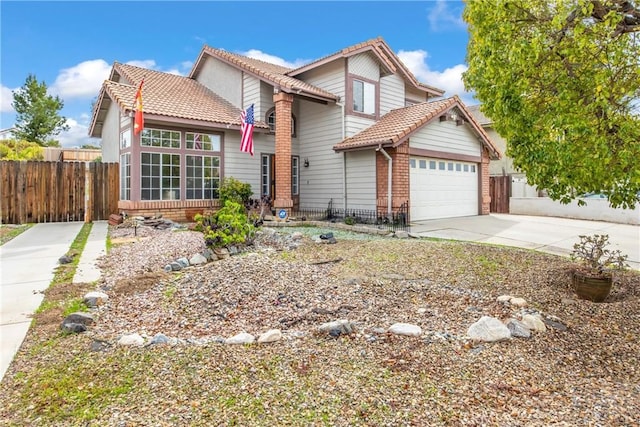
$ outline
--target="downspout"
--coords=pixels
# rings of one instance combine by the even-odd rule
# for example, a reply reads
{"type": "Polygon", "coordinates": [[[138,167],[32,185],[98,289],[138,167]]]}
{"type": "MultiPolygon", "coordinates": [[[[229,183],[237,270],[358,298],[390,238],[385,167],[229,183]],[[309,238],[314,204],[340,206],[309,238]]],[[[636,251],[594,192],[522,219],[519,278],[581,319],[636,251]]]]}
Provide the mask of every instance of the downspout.
{"type": "MultiPolygon", "coordinates": [[[[343,207],[346,214],[347,204],[347,187],[346,176],[347,172],[346,157],[346,151],[343,151],[342,156],[342,176],[343,198],[343,207]]],[[[342,132],[341,137],[341,141],[345,140],[346,135],[345,124],[345,103],[336,102],[337,106],[341,107],[342,132]]]]}
{"type": "Polygon", "coordinates": [[[376,150],[384,155],[388,162],[388,190],[387,192],[388,202],[387,212],[389,220],[392,216],[392,157],[388,155],[388,153],[383,149],[380,144],[376,150]]]}

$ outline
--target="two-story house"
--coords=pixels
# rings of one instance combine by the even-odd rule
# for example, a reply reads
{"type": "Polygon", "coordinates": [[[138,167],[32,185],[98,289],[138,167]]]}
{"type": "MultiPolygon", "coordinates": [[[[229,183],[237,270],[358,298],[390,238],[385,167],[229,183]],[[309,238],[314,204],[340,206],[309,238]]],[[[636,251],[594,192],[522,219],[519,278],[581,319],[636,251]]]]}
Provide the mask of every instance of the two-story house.
{"type": "Polygon", "coordinates": [[[102,138],[103,162],[120,162],[120,209],[130,213],[148,214],[161,213],[179,221],[214,204],[222,178],[230,176],[250,184],[255,197],[269,196],[276,211],[326,207],[331,200],[335,208],[364,209],[389,214],[408,202],[411,220],[484,214],[489,212],[489,160],[500,158],[500,152],[458,97],[442,99],[443,91],[418,81],[381,37],[348,47],[294,70],[205,45],[188,76],[179,76],[114,62],[110,77],[104,82],[93,112],[89,135],[102,138]],[[255,119],[253,156],[240,150],[241,111],[253,104],[255,119]],[[138,136],[132,132],[135,91],[143,79],[144,128],[138,136]]]}

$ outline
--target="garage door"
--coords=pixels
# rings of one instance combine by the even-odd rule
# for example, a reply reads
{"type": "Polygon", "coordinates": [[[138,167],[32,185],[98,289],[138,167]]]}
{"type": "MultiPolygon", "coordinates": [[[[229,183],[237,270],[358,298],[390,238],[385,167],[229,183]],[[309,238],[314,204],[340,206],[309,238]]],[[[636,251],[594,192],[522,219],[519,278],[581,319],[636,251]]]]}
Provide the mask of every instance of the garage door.
{"type": "Polygon", "coordinates": [[[431,219],[478,215],[478,179],[477,164],[450,160],[415,157],[410,160],[410,202],[411,208],[410,217],[412,221],[431,219]]]}

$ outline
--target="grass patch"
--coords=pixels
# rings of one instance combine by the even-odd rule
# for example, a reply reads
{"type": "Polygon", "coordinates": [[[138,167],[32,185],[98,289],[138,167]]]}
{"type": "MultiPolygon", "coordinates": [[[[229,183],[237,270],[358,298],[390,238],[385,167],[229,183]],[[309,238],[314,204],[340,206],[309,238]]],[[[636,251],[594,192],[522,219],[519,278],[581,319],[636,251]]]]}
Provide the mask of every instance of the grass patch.
{"type": "Polygon", "coordinates": [[[69,251],[65,254],[73,260],[67,264],[61,264],[56,270],[50,286],[54,286],[60,283],[72,282],[80,259],[80,256],[85,246],[93,224],[91,223],[85,223],[71,245],[69,251]]]}
{"type": "Polygon", "coordinates": [[[0,227],[0,246],[3,245],[14,238],[27,230],[35,224],[32,224],[10,225],[2,224],[0,227]]]}

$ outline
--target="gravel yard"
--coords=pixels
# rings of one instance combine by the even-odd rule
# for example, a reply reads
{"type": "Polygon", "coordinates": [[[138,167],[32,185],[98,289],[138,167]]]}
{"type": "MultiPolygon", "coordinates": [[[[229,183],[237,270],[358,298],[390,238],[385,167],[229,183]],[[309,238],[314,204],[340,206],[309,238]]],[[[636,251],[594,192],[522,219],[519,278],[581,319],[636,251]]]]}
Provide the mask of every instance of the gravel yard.
{"type": "Polygon", "coordinates": [[[61,335],[58,330],[61,317],[41,314],[1,385],[0,425],[91,425],[108,426],[173,425],[328,425],[414,426],[453,425],[546,426],[551,425],[640,426],[640,310],[640,274],[630,271],[620,274],[613,292],[606,303],[596,304],[576,299],[570,287],[568,259],[531,251],[470,243],[390,238],[333,230],[337,244],[323,244],[313,238],[329,229],[299,228],[265,230],[247,250],[236,256],[168,274],[162,267],[179,257],[189,257],[205,249],[201,233],[139,227],[134,238],[131,227],[111,227],[110,233],[114,246],[100,264],[105,274],[100,287],[110,298],[93,312],[97,322],[81,335],[61,335]],[[504,320],[525,313],[539,313],[550,322],[547,331],[494,343],[476,342],[466,336],[469,326],[485,315],[504,320]],[[228,345],[223,340],[244,331],[257,337],[269,329],[280,329],[283,339],[269,344],[228,345]],[[135,333],[148,340],[160,333],[170,339],[169,344],[134,347],[116,345],[121,335],[135,333]],[[334,336],[318,332],[318,325],[345,318],[357,326],[354,333],[334,336]],[[398,321],[421,327],[420,337],[397,336],[386,331],[398,321]],[[527,307],[520,308],[495,300],[505,294],[526,299],[527,307]]]}

